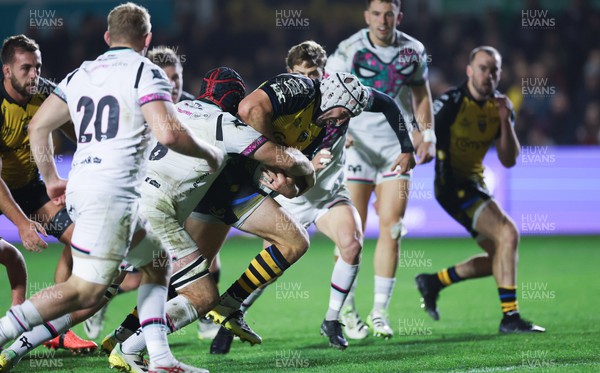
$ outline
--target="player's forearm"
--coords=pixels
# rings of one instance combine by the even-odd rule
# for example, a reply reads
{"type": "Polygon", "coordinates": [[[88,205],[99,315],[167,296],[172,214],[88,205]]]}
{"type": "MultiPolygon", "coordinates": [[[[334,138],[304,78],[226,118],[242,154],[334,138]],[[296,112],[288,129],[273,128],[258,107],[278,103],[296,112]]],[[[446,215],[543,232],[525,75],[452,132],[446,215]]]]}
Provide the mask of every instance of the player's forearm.
{"type": "Polygon", "coordinates": [[[511,167],[516,164],[516,160],[520,152],[520,144],[517,137],[512,124],[508,121],[505,123],[501,123],[501,135],[498,141],[497,147],[498,157],[502,164],[506,167],[511,167]]]}
{"type": "Polygon", "coordinates": [[[413,92],[413,102],[414,110],[416,114],[416,121],[421,132],[428,130],[435,130],[433,117],[433,112],[431,96],[430,92],[426,84],[423,89],[417,90],[421,93],[418,95],[414,95],[414,89],[413,92]]]}
{"type": "Polygon", "coordinates": [[[0,249],[0,263],[6,267],[8,278],[11,288],[12,305],[21,304],[26,299],[25,295],[26,291],[27,276],[27,272],[24,259],[21,253],[15,248],[11,246],[6,246],[0,249]]]}
{"type": "Polygon", "coordinates": [[[181,126],[179,130],[173,131],[172,136],[166,136],[163,141],[159,140],[162,144],[176,152],[189,156],[204,159],[209,161],[214,161],[218,156],[218,154],[221,150],[201,140],[194,137],[185,127],[181,126]]]}
{"type": "Polygon", "coordinates": [[[18,227],[24,224],[29,224],[29,220],[20,207],[15,201],[12,196],[5,182],[0,177],[0,211],[14,224],[18,227]]]}
{"type": "Polygon", "coordinates": [[[388,123],[396,135],[400,143],[402,153],[414,153],[414,148],[408,132],[406,124],[397,103],[389,96],[374,89],[371,89],[371,92],[374,96],[372,105],[364,111],[375,112],[380,112],[384,114],[388,123]]]}
{"type": "Polygon", "coordinates": [[[293,148],[286,148],[285,151],[286,156],[283,158],[289,160],[287,165],[285,165],[285,169],[286,173],[290,176],[304,176],[314,174],[315,170],[312,164],[304,154],[298,150],[293,148]]]}
{"type": "Polygon", "coordinates": [[[54,160],[54,155],[53,144],[50,131],[45,128],[39,126],[35,126],[32,128],[30,127],[29,131],[31,150],[33,157],[42,177],[47,184],[50,184],[59,178],[58,172],[54,160]]]}

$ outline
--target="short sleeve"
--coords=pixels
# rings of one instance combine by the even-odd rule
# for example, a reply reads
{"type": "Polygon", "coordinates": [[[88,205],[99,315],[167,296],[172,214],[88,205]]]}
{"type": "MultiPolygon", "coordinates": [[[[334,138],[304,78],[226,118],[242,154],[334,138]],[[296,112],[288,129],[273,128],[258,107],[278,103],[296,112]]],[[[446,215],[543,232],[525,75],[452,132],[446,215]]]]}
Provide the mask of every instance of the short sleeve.
{"type": "Polygon", "coordinates": [[[294,113],[308,106],[316,98],[316,92],[315,83],[310,79],[300,75],[294,74],[280,74],[262,84],[259,88],[265,92],[269,97],[274,111],[274,116],[279,116],[294,113]]]}
{"type": "Polygon", "coordinates": [[[172,88],[164,71],[159,67],[147,61],[139,65],[136,75],[135,88],[137,89],[138,101],[140,106],[153,101],[167,101],[172,102],[171,94],[172,88]]]}
{"type": "Polygon", "coordinates": [[[64,101],[66,104],[67,100],[67,86],[70,81],[74,75],[78,70],[79,69],[77,69],[70,73],[57,85],[56,86],[52,92],[54,94],[64,101]]]}
{"type": "Polygon", "coordinates": [[[329,56],[325,67],[325,71],[330,74],[337,72],[351,72],[352,68],[352,60],[353,56],[350,55],[350,48],[348,45],[348,43],[342,42],[338,47],[333,54],[329,56]]]}
{"type": "Polygon", "coordinates": [[[224,113],[222,117],[218,120],[222,123],[218,123],[217,126],[222,126],[222,139],[225,150],[228,154],[240,154],[244,156],[250,156],[268,140],[260,133],[253,128],[245,124],[238,119],[227,113],[224,113]]]}

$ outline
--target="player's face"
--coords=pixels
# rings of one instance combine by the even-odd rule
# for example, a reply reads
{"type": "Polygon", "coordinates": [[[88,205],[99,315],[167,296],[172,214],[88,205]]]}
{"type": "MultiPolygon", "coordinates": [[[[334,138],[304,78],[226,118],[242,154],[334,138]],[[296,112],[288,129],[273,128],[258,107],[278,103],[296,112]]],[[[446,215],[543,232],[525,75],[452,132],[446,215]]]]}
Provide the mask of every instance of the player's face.
{"type": "Polygon", "coordinates": [[[17,49],[14,56],[13,62],[3,66],[4,77],[9,79],[13,89],[23,96],[27,97],[36,92],[38,86],[42,63],[41,55],[40,51],[30,52],[17,49]]]}
{"type": "Polygon", "coordinates": [[[172,99],[174,103],[179,102],[182,92],[183,76],[182,78],[183,70],[179,64],[175,66],[169,66],[161,67],[166,74],[173,88],[172,91],[172,99]]]}
{"type": "Polygon", "coordinates": [[[498,60],[484,51],[480,51],[475,56],[472,62],[467,68],[467,74],[469,78],[469,86],[474,91],[476,98],[483,99],[491,97],[497,88],[501,75],[501,66],[498,60]]]}
{"type": "Polygon", "coordinates": [[[313,80],[321,80],[323,77],[323,69],[318,66],[310,66],[309,68],[309,64],[305,61],[300,65],[294,65],[292,69],[287,68],[289,72],[303,75],[313,80]]]}
{"type": "Polygon", "coordinates": [[[316,120],[316,124],[321,127],[330,126],[339,126],[347,122],[351,118],[351,114],[349,110],[345,108],[341,107],[336,107],[326,111],[319,116],[316,120]]]}
{"type": "Polygon", "coordinates": [[[370,37],[372,42],[379,46],[388,46],[392,44],[394,40],[394,32],[397,26],[400,22],[402,18],[402,13],[395,4],[375,0],[370,3],[368,8],[364,14],[366,22],[369,28],[370,37]]]}

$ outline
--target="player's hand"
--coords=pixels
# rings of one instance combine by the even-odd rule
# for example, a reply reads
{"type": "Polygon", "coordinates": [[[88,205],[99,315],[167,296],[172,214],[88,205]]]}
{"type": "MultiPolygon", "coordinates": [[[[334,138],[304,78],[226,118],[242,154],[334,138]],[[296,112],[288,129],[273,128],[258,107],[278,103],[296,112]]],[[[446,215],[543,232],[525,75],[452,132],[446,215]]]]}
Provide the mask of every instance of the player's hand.
{"type": "Polygon", "coordinates": [[[25,248],[29,251],[36,252],[40,252],[48,246],[48,245],[45,241],[41,239],[38,233],[43,235],[43,236],[47,237],[47,233],[41,224],[32,220],[27,219],[26,223],[22,224],[18,229],[21,240],[25,248]]]}
{"type": "Polygon", "coordinates": [[[61,201],[64,204],[67,181],[66,179],[58,178],[54,181],[46,183],[46,187],[47,193],[51,200],[56,204],[60,204],[61,201]]]}
{"type": "Polygon", "coordinates": [[[434,159],[435,155],[436,148],[435,143],[431,142],[425,142],[423,141],[417,146],[416,153],[418,160],[416,163],[418,165],[428,163],[434,159]]]}
{"type": "Polygon", "coordinates": [[[266,187],[280,194],[289,199],[296,197],[300,192],[293,178],[289,177],[282,173],[264,169],[260,178],[259,182],[266,187]]]}
{"type": "Polygon", "coordinates": [[[332,159],[332,155],[331,154],[330,149],[322,149],[322,150],[318,152],[316,156],[311,161],[315,170],[316,171],[317,171],[324,168],[330,163],[332,159]]]}
{"type": "Polygon", "coordinates": [[[211,146],[211,154],[206,159],[210,168],[210,172],[215,172],[220,169],[221,165],[222,166],[225,159],[225,155],[223,151],[215,146],[211,146]]]}
{"type": "Polygon", "coordinates": [[[498,107],[500,120],[502,124],[502,122],[510,121],[513,110],[513,106],[512,103],[508,97],[504,95],[499,95],[494,98],[498,107]]]}
{"type": "Polygon", "coordinates": [[[352,136],[350,134],[346,133],[345,146],[345,148],[348,148],[354,145],[354,140],[352,136]]]}
{"type": "Polygon", "coordinates": [[[391,171],[396,172],[400,174],[408,174],[410,170],[414,168],[416,164],[415,159],[413,153],[401,153],[396,160],[392,166],[391,171]]]}

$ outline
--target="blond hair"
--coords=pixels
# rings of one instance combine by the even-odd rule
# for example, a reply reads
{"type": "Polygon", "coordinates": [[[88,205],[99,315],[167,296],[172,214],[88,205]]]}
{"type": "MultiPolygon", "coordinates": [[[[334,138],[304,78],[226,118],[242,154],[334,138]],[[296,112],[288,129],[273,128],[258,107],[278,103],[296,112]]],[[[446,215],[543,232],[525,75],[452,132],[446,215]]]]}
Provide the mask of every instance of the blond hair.
{"type": "Polygon", "coordinates": [[[112,40],[116,42],[129,43],[139,43],[151,31],[150,15],[147,9],[134,3],[129,2],[120,5],[112,9],[107,18],[108,27],[108,31],[112,40]]]}

